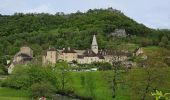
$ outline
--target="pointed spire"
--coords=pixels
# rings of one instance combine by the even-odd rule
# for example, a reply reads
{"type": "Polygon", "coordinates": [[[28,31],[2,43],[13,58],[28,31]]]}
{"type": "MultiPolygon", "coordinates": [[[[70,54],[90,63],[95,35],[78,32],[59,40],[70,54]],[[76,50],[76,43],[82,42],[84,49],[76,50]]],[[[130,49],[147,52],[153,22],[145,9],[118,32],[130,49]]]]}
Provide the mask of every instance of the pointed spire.
{"type": "Polygon", "coordinates": [[[98,51],[98,46],[97,42],[96,37],[97,36],[93,35],[92,45],[91,46],[91,50],[95,52],[97,55],[98,51]]]}
{"type": "Polygon", "coordinates": [[[94,34],[93,37],[92,46],[97,46],[97,42],[96,37],[94,34]]]}

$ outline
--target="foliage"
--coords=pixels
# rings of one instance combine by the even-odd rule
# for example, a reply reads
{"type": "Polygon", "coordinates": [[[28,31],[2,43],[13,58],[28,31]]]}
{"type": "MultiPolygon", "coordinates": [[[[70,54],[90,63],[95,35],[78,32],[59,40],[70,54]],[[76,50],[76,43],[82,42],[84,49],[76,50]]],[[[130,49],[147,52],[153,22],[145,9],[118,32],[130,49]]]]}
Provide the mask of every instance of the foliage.
{"type": "Polygon", "coordinates": [[[153,99],[153,98],[150,93],[156,89],[162,90],[167,92],[170,87],[169,83],[170,79],[168,76],[169,76],[169,69],[168,67],[166,68],[154,68],[138,69],[140,68],[130,70],[130,71],[126,76],[126,82],[125,82],[128,87],[130,87],[129,90],[130,91],[132,91],[125,94],[128,95],[129,95],[131,99],[136,99],[134,100],[138,99],[149,100],[153,99]]]}
{"type": "Polygon", "coordinates": [[[49,83],[45,82],[40,82],[42,83],[36,83],[31,86],[31,93],[33,97],[52,97],[52,94],[55,94],[55,87],[49,83]]]}
{"type": "Polygon", "coordinates": [[[57,76],[57,80],[58,84],[57,82],[57,87],[60,91],[61,89],[61,92],[65,92],[64,91],[69,89],[69,91],[72,91],[70,86],[69,83],[71,82],[71,78],[69,70],[70,68],[69,67],[71,66],[67,65],[69,64],[63,61],[62,61],[58,63],[57,63],[54,70],[55,70],[57,76]]]}
{"type": "Polygon", "coordinates": [[[111,70],[112,69],[112,65],[110,63],[104,62],[94,62],[92,65],[96,66],[99,70],[104,70],[102,71],[107,70],[111,70]]]}
{"type": "Polygon", "coordinates": [[[162,91],[155,90],[157,91],[155,93],[151,93],[153,97],[154,95],[156,99],[156,100],[160,100],[161,98],[165,98],[165,100],[169,100],[168,99],[167,95],[170,95],[170,93],[167,93],[163,94],[162,91]]]}
{"type": "Polygon", "coordinates": [[[56,84],[56,77],[54,72],[49,68],[43,68],[39,66],[35,66],[29,65],[31,66],[16,66],[14,71],[2,84],[2,86],[6,86],[18,89],[28,89],[32,84],[44,82],[48,82],[53,85],[55,86],[56,84]]]}

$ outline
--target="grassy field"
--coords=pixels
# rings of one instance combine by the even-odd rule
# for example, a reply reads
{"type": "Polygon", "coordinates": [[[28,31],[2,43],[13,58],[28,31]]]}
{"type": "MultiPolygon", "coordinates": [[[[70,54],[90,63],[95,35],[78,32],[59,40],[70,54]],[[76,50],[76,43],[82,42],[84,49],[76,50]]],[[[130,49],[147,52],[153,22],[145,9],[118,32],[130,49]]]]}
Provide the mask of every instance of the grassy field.
{"type": "MultiPolygon", "coordinates": [[[[114,71],[106,71],[86,72],[72,72],[66,77],[70,80],[65,85],[65,90],[69,91],[73,91],[73,93],[77,96],[86,98],[90,98],[94,100],[139,100],[143,94],[143,89],[145,89],[146,85],[147,75],[145,71],[145,69],[139,69],[141,68],[136,69],[132,69],[127,72],[122,71],[119,71],[119,75],[120,74],[117,78],[117,82],[118,82],[116,90],[116,97],[112,99],[112,91],[114,71]]],[[[169,88],[170,90],[170,68],[165,67],[160,70],[159,69],[153,72],[149,72],[153,74],[154,75],[150,77],[157,77],[156,79],[152,80],[152,84],[151,85],[157,89],[162,91],[164,93],[170,93],[169,88]],[[160,83],[160,80],[162,84],[158,84],[160,83]]],[[[0,90],[0,100],[28,100],[30,99],[29,95],[31,94],[27,91],[23,90],[18,90],[7,88],[1,87],[0,90]]],[[[149,91],[147,95],[148,99],[145,100],[152,100],[154,97],[151,96],[151,92],[155,92],[152,90],[150,91],[149,91]]]]}
{"type": "Polygon", "coordinates": [[[29,96],[29,92],[22,90],[17,90],[9,88],[0,87],[0,100],[30,100],[29,96]]]}
{"type": "MultiPolygon", "coordinates": [[[[91,72],[75,73],[77,72],[73,73],[72,74],[73,79],[72,83],[73,81],[72,87],[73,85],[73,89],[75,93],[76,94],[83,97],[93,97],[94,100],[113,100],[112,95],[112,90],[111,85],[112,85],[110,81],[112,81],[111,78],[113,76],[113,72],[111,71],[107,71],[105,72],[91,72]]],[[[126,96],[125,95],[126,90],[125,88],[121,88],[121,85],[119,89],[118,89],[116,93],[117,95],[115,99],[116,100],[131,100],[126,96]]]]}

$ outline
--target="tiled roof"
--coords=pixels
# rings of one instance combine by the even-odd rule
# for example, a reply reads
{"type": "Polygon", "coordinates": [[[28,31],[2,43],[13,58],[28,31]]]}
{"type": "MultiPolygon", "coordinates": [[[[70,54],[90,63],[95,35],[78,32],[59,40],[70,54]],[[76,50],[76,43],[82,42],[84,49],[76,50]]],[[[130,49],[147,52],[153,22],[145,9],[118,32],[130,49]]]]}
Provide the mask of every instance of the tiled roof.
{"type": "Polygon", "coordinates": [[[34,59],[30,56],[24,53],[19,53],[14,57],[21,56],[22,58],[23,59],[19,62],[15,62],[11,61],[6,67],[8,68],[11,64],[17,65],[15,64],[24,64],[33,60],[34,59]]]}
{"type": "Polygon", "coordinates": [[[78,58],[83,59],[85,57],[99,57],[99,59],[104,59],[103,55],[97,54],[90,49],[88,49],[82,54],[84,55],[78,55],[78,58]]]}
{"type": "Polygon", "coordinates": [[[96,57],[98,55],[96,53],[89,49],[87,50],[83,53],[84,58],[85,57],[96,57]]]}
{"type": "Polygon", "coordinates": [[[105,50],[100,50],[98,54],[99,55],[108,56],[106,55],[119,56],[131,56],[131,53],[127,52],[119,51],[105,50]]]}

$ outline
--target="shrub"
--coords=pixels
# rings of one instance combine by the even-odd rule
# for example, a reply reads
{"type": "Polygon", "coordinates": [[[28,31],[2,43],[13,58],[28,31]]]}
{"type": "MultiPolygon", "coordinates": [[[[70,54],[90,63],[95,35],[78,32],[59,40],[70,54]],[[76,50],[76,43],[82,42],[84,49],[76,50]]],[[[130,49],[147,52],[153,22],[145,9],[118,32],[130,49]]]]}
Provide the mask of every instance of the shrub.
{"type": "Polygon", "coordinates": [[[31,86],[31,90],[30,88],[33,97],[52,97],[53,94],[55,94],[55,87],[49,83],[43,82],[39,83],[36,83],[31,86]]]}
{"type": "Polygon", "coordinates": [[[3,86],[5,86],[10,87],[18,89],[29,89],[30,86],[35,83],[48,82],[51,84],[55,86],[57,83],[55,74],[52,69],[48,68],[41,67],[37,66],[16,66],[13,73],[5,80],[4,79],[3,86]]]}
{"type": "Polygon", "coordinates": [[[99,70],[111,70],[112,69],[112,65],[110,63],[104,62],[103,63],[99,62],[96,62],[92,64],[97,67],[98,67],[99,70]]]}

